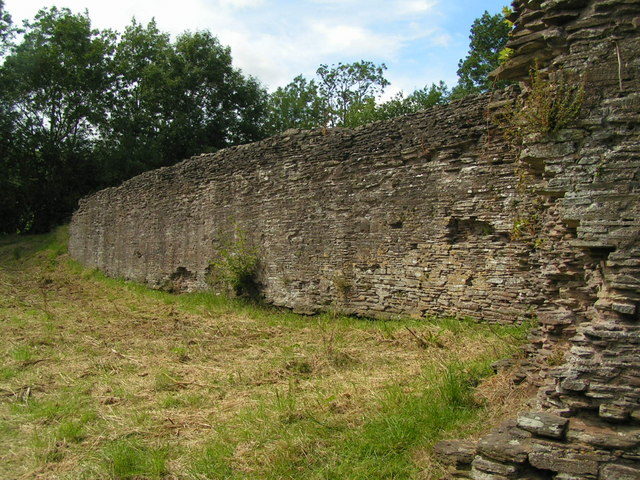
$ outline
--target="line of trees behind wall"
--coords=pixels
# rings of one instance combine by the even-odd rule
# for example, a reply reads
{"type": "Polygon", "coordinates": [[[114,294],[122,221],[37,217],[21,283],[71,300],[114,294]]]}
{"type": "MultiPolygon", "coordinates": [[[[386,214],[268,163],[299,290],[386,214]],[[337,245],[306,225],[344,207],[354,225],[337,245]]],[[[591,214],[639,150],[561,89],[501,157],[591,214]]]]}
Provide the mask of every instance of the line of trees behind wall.
{"type": "Polygon", "coordinates": [[[382,102],[378,100],[389,85],[385,75],[386,66],[364,61],[349,64],[321,65],[312,80],[299,75],[288,85],[269,94],[258,80],[233,67],[230,49],[222,45],[209,31],[187,32],[173,40],[152,21],[144,26],[134,21],[121,32],[93,29],[88,13],[76,14],[67,9],[45,8],[18,30],[0,2],[0,233],[40,233],[68,220],[80,197],[153,168],[170,165],[192,155],[258,140],[291,128],[352,127],[409,113],[492,88],[486,74],[498,65],[510,28],[503,15],[486,13],[472,25],[470,54],[459,63],[459,84],[451,90],[442,82],[382,102]]]}

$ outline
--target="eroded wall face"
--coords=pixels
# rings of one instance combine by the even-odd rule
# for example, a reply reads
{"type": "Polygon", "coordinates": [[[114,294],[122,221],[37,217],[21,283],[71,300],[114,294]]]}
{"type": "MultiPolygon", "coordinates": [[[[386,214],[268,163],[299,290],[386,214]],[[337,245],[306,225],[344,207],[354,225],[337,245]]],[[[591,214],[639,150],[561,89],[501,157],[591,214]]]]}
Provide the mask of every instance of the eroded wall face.
{"type": "Polygon", "coordinates": [[[484,95],[422,113],[349,131],[345,130],[298,132],[188,160],[180,164],[141,175],[116,188],[104,190],[84,200],[72,220],[70,253],[81,262],[116,276],[122,276],[158,287],[169,284],[179,288],[206,288],[206,270],[221,244],[239,230],[259,249],[261,293],[272,303],[305,312],[334,308],[363,315],[403,315],[448,314],[511,322],[531,314],[531,306],[543,302],[544,295],[530,243],[510,238],[520,213],[520,186],[513,151],[486,118],[486,104],[491,100],[484,95]]]}

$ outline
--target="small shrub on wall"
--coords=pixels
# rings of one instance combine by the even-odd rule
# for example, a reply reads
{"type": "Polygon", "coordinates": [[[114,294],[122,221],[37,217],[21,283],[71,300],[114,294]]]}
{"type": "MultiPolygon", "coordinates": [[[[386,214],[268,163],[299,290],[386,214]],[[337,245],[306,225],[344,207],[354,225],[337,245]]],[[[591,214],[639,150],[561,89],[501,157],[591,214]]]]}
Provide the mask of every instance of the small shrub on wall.
{"type": "Polygon", "coordinates": [[[529,83],[523,94],[514,102],[503,110],[497,117],[497,123],[504,131],[508,138],[516,143],[521,143],[522,139],[530,135],[549,135],[571,126],[578,119],[584,100],[584,81],[571,82],[560,72],[551,77],[536,66],[531,71],[529,83]]]}

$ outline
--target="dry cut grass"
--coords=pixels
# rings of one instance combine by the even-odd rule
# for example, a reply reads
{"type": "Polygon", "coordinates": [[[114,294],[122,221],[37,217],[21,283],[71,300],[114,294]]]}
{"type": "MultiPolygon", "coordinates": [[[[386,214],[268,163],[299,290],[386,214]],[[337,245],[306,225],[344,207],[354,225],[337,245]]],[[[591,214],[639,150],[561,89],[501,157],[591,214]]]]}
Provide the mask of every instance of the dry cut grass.
{"type": "MultiPolygon", "coordinates": [[[[527,327],[487,327],[470,321],[450,319],[375,321],[328,314],[310,318],[205,293],[180,295],[159,292],[81,268],[66,256],[64,229],[48,236],[0,239],[0,445],[0,479],[367,479],[438,478],[443,471],[430,455],[430,446],[442,437],[477,433],[499,409],[487,406],[473,390],[481,379],[491,374],[490,362],[515,353],[527,327]]],[[[495,387],[484,391],[501,392],[502,398],[517,397],[509,384],[498,377],[488,377],[495,387]]]]}

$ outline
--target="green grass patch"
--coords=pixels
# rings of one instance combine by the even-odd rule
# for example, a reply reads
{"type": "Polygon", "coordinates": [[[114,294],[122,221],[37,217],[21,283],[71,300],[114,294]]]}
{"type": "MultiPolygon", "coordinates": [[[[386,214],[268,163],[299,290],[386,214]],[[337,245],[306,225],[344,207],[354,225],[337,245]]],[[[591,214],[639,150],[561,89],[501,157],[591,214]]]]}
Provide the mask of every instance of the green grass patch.
{"type": "Polygon", "coordinates": [[[16,362],[23,363],[27,363],[31,361],[35,358],[35,353],[33,348],[27,345],[19,345],[10,351],[10,357],[16,362]]]}
{"type": "Polygon", "coordinates": [[[165,447],[155,447],[147,445],[138,439],[132,438],[126,438],[109,442],[102,450],[102,458],[104,469],[109,478],[116,480],[137,479],[159,479],[164,477],[167,472],[167,467],[168,449],[165,447]]]}
{"type": "Polygon", "coordinates": [[[65,442],[73,443],[77,443],[82,441],[86,436],[86,431],[85,422],[82,421],[68,420],[60,423],[57,429],[56,436],[58,438],[65,442]]]}
{"type": "Polygon", "coordinates": [[[188,471],[190,476],[194,479],[232,479],[235,475],[233,469],[230,465],[234,451],[228,442],[211,440],[204,447],[191,456],[189,464],[190,464],[188,471]]]}

